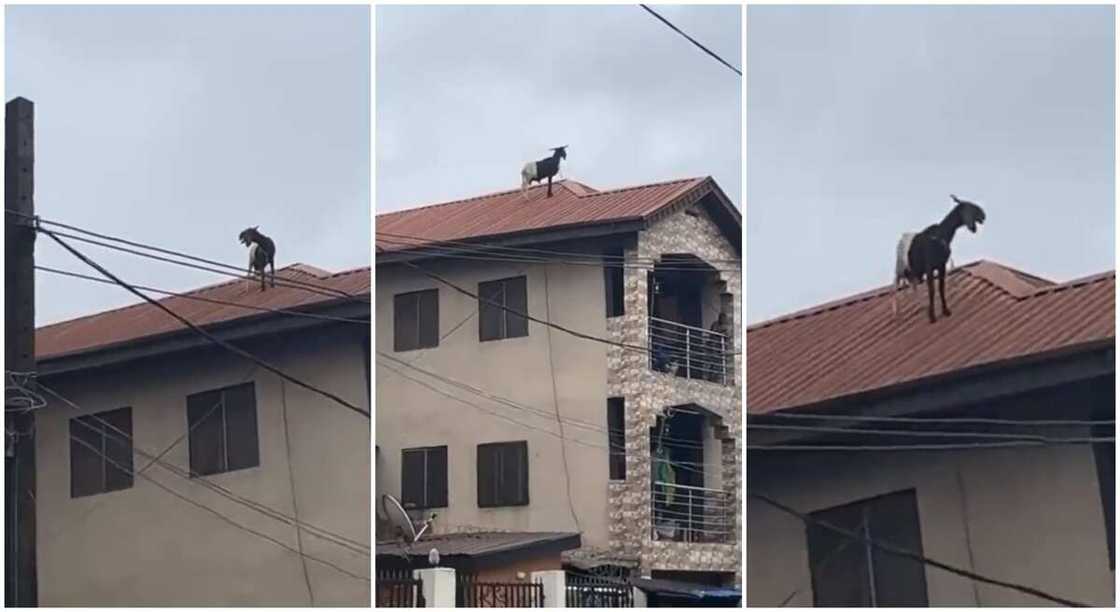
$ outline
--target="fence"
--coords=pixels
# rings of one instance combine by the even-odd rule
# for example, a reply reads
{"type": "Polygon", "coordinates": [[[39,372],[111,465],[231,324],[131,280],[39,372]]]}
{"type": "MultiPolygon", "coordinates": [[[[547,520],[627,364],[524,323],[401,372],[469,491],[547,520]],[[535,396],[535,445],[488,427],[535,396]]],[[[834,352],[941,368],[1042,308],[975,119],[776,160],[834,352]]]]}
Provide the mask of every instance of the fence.
{"type": "Polygon", "coordinates": [[[456,577],[456,607],[496,608],[513,607],[545,607],[543,585],[537,582],[491,582],[479,581],[471,574],[461,574],[456,577]]]}
{"type": "Polygon", "coordinates": [[[412,576],[410,570],[378,570],[376,577],[376,607],[425,607],[421,580],[412,576]]]}
{"type": "Polygon", "coordinates": [[[723,490],[660,482],[654,482],[651,498],[651,512],[653,519],[651,539],[690,542],[724,543],[733,540],[735,512],[732,495],[723,490]]]}
{"type": "Polygon", "coordinates": [[[691,379],[705,380],[726,385],[733,379],[730,374],[731,366],[727,353],[731,345],[727,336],[721,333],[649,316],[648,337],[650,352],[650,367],[656,371],[669,372],[691,379]]]}
{"type": "Polygon", "coordinates": [[[634,607],[633,588],[621,580],[586,575],[568,572],[566,576],[565,596],[566,600],[566,607],[580,607],[627,608],[634,607]]]}

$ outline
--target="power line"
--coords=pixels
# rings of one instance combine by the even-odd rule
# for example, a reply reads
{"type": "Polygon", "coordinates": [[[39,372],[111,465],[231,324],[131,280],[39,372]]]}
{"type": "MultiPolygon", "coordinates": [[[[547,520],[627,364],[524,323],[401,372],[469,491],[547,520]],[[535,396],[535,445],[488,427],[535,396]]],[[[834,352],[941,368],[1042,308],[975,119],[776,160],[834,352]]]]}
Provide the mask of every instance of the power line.
{"type": "MultiPolygon", "coordinates": [[[[187,293],[181,293],[135,284],[136,288],[151,292],[185,299],[258,311],[335,322],[354,323],[369,326],[371,321],[366,320],[317,314],[285,309],[272,308],[204,297],[187,293]]],[[[53,274],[70,277],[111,285],[116,285],[112,281],[105,279],[79,273],[38,265],[34,265],[35,269],[53,274]]]]}
{"type": "Polygon", "coordinates": [[[748,492],[747,495],[798,519],[808,526],[815,525],[878,549],[886,553],[920,562],[966,578],[1014,590],[1069,607],[1087,607],[1087,605],[1054,595],[1035,588],[984,576],[971,571],[940,562],[906,549],[874,539],[846,529],[841,528],[796,510],[766,495],[755,492],[748,492]]]}
{"type": "MultiPolygon", "coordinates": [[[[538,324],[545,325],[579,338],[643,353],[650,353],[654,351],[648,347],[615,341],[571,329],[561,325],[537,318],[524,312],[520,312],[500,303],[482,297],[412,262],[403,261],[400,263],[415,269],[424,275],[478,301],[495,307],[538,324]]],[[[740,354],[737,352],[724,352],[727,356],[740,354]]]]}
{"type": "MultiPolygon", "coordinates": [[[[583,533],[572,499],[571,478],[567,455],[567,444],[565,438],[564,426],[560,411],[555,368],[553,358],[552,332],[550,327],[546,332],[548,348],[548,360],[555,417],[560,436],[562,463],[564,470],[566,493],[569,510],[577,531],[583,533]]],[[[550,299],[548,277],[548,270],[544,269],[544,290],[546,318],[550,320],[550,299]]]]}
{"type": "MultiPolygon", "coordinates": [[[[130,240],[104,233],[97,232],[76,226],[36,216],[31,216],[6,208],[7,213],[25,217],[33,220],[38,224],[45,224],[60,227],[95,237],[178,257],[195,261],[236,271],[235,277],[241,278],[243,268],[222,262],[152,245],[130,240]]],[[[303,288],[311,288],[329,291],[344,297],[357,298],[361,297],[337,288],[295,279],[281,279],[290,284],[289,286],[299,285],[303,288]]],[[[85,241],[102,246],[182,265],[186,263],[173,261],[102,243],[85,239],[85,241]]],[[[81,238],[59,232],[62,235],[81,240],[81,238]]],[[[197,269],[209,270],[199,266],[197,269]]]]}
{"type": "Polygon", "coordinates": [[[948,437],[971,438],[983,438],[1017,440],[1029,440],[1044,443],[1048,443],[1055,439],[1040,435],[969,431],[946,431],[890,429],[864,429],[858,428],[797,425],[748,424],[746,429],[789,431],[802,431],[824,433],[836,433],[866,435],[883,435],[905,437],[948,437]]]}
{"type": "Polygon", "coordinates": [[[669,21],[654,11],[648,6],[644,4],[638,5],[648,12],[671,29],[679,34],[706,53],[740,76],[742,76],[742,72],[703,45],[681,30],[669,21]]]}
{"type": "Polygon", "coordinates": [[[253,362],[265,369],[290,382],[327,398],[369,419],[369,413],[334,394],[302,381],[248,352],[230,343],[215,336],[196,325],[158,301],[153,299],[116,276],[67,243],[50,231],[40,229],[73,255],[122,287],[168,314],[211,342],[229,351],[253,362]]]}
{"type": "MultiPolygon", "coordinates": [[[[191,470],[185,470],[162,459],[191,434],[201,423],[205,421],[223,404],[219,401],[193,423],[188,423],[188,429],[168,446],[154,456],[135,445],[135,440],[130,434],[120,429],[95,413],[88,413],[75,403],[54,390],[40,384],[41,388],[78,412],[96,420],[115,434],[113,440],[119,443],[126,443],[129,449],[150,460],[135,473],[141,476],[156,463],[174,475],[188,482],[197,483],[228,500],[255,511],[267,517],[296,527],[301,526],[318,538],[335,544],[369,558],[369,547],[362,543],[319,526],[299,520],[265,504],[239,495],[230,490],[191,470]]],[[[75,422],[93,431],[98,431],[80,419],[76,419],[75,422]]],[[[247,380],[256,369],[255,365],[242,380],[247,380]]]]}
{"type": "Polygon", "coordinates": [[[370,579],[345,569],[333,563],[307,553],[303,553],[273,537],[248,527],[209,507],[180,493],[147,475],[137,472],[118,463],[87,442],[76,438],[71,438],[71,440],[80,444],[96,454],[115,467],[123,472],[139,476],[161,489],[174,496],[217,517],[230,525],[273,543],[297,555],[317,562],[356,579],[370,583],[370,579]]]}
{"type": "Polygon", "coordinates": [[[963,443],[896,445],[789,445],[785,444],[769,445],[745,445],[746,450],[769,451],[827,451],[831,452],[842,451],[916,451],[961,450],[1061,445],[1096,444],[1114,443],[1115,437],[1082,437],[1080,438],[1048,438],[1043,441],[1033,440],[1022,440],[1002,442],[989,442],[963,443]]]}
{"type": "Polygon", "coordinates": [[[1115,420],[1077,420],[1073,419],[1037,420],[972,417],[919,417],[877,416],[783,412],[778,412],[755,415],[748,415],[748,422],[752,420],[773,418],[788,419],[805,419],[899,423],[934,424],[982,424],[1024,426],[1052,426],[1111,425],[1115,424],[1115,420]]]}
{"type": "MultiPolygon", "coordinates": [[[[412,243],[418,246],[427,245],[461,247],[464,252],[474,251],[481,253],[508,251],[514,254],[525,253],[545,259],[560,256],[566,256],[574,258],[587,258],[593,260],[610,262],[617,259],[620,263],[646,262],[651,264],[659,262],[652,258],[629,258],[625,255],[597,254],[593,255],[586,253],[527,247],[519,247],[480,243],[450,239],[438,240],[412,235],[387,232],[378,230],[376,234],[383,237],[416,241],[412,243]]],[[[709,259],[707,263],[729,263],[737,265],[741,265],[741,259],[709,259]]],[[[401,244],[410,244],[397,240],[401,244]]]]}

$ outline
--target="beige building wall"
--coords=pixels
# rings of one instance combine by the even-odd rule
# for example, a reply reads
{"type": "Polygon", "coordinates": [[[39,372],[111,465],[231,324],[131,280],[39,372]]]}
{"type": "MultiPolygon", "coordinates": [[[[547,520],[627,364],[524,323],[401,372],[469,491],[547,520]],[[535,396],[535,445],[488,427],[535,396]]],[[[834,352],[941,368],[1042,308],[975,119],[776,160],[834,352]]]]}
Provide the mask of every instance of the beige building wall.
{"type": "MultiPolygon", "coordinates": [[[[751,467],[750,490],[762,492],[805,513],[906,489],[916,488],[923,552],[927,557],[991,577],[1026,585],[1096,606],[1113,606],[1114,572],[1109,569],[1107,538],[1093,452],[1089,446],[1051,446],[1042,448],[993,449],[951,452],[792,454],[767,458],[768,465],[782,464],[761,476],[751,467]]],[[[763,503],[747,498],[747,566],[745,598],[748,606],[777,606],[794,591],[788,606],[812,606],[813,598],[804,523],[763,503]]],[[[980,583],[926,566],[928,600],[931,606],[1050,606],[1054,604],[1009,589],[980,583]]]]}
{"type": "MultiPolygon", "coordinates": [[[[382,266],[376,271],[377,349],[424,369],[514,401],[532,410],[510,407],[445,384],[376,356],[377,368],[378,494],[401,495],[401,448],[448,445],[448,508],[437,509],[436,533],[483,528],[518,531],[582,532],[584,545],[607,543],[607,371],[605,346],[529,321],[527,337],[479,342],[477,300],[403,266],[382,266]],[[477,502],[476,446],[480,443],[527,440],[529,456],[529,506],[479,508],[477,502]],[[439,332],[444,337],[437,348],[400,352],[393,351],[393,295],[431,288],[439,289],[439,332]],[[556,415],[557,405],[565,420],[582,422],[563,425],[568,466],[565,470],[556,415]],[[447,393],[442,395],[391,371],[392,367],[447,393]],[[578,523],[569,507],[565,472],[571,480],[571,501],[578,523]]],[[[530,315],[595,336],[606,337],[604,274],[599,266],[461,262],[423,263],[423,267],[474,293],[479,282],[526,275],[529,310],[530,315]]]]}
{"type": "MultiPolygon", "coordinates": [[[[300,556],[172,496],[138,475],[130,489],[70,499],[69,420],[79,412],[54,402],[37,414],[37,525],[40,604],[45,606],[172,605],[307,605],[310,600],[300,556]]],[[[300,520],[370,546],[369,458],[371,449],[368,420],[312,392],[299,388],[218,349],[206,349],[171,357],[151,359],[109,370],[42,381],[91,413],[132,406],[134,447],[155,455],[187,432],[186,396],[252,379],[256,389],[260,466],[206,477],[239,495],[291,516],[297,500],[300,520]],[[285,403],[291,452],[285,446],[283,410],[285,403]]],[[[369,407],[363,332],[348,328],[302,332],[243,345],[300,379],[333,392],[367,411],[369,407]]],[[[361,577],[356,579],[310,559],[305,562],[316,605],[369,606],[370,596],[370,558],[303,532],[302,550],[361,577]]],[[[156,466],[144,473],[156,481],[292,548],[299,548],[294,526],[269,518],[156,466]]],[[[189,468],[188,442],[185,438],[163,459],[185,470],[189,468]]],[[[141,470],[148,461],[134,453],[134,469],[141,470]]]]}

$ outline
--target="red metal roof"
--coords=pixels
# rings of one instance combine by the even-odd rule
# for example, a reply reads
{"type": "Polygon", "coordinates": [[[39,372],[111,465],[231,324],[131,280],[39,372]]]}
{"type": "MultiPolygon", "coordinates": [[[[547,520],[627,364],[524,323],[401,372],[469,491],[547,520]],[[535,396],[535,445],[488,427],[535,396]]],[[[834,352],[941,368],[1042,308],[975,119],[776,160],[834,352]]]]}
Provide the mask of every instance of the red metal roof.
{"type": "Polygon", "coordinates": [[[892,317],[890,287],[884,287],[752,326],[747,331],[747,413],[760,414],[809,405],[968,368],[1115,339],[1115,271],[1058,284],[994,263],[981,260],[954,270],[947,276],[946,293],[952,316],[930,324],[926,318],[926,287],[899,292],[899,318],[892,317]]]}
{"type": "Polygon", "coordinates": [[[601,191],[571,180],[553,183],[553,198],[546,198],[546,186],[532,186],[525,198],[518,189],[450,202],[376,215],[377,245],[382,252],[392,252],[439,241],[467,240],[530,231],[648,219],[652,215],[697,189],[707,189],[715,184],[708,176],[601,191]]]}
{"type": "MultiPolygon", "coordinates": [[[[39,360],[72,354],[184,329],[182,324],[154,306],[142,302],[136,304],[41,327],[36,330],[36,353],[39,360]]],[[[303,289],[283,286],[269,287],[263,292],[259,290],[259,281],[237,279],[180,294],[250,306],[277,309],[303,309],[349,297],[331,297],[303,289]]],[[[350,294],[368,296],[370,292],[370,267],[364,267],[337,273],[330,273],[304,264],[294,264],[277,271],[277,277],[342,291],[350,294]]],[[[202,301],[185,297],[173,296],[158,300],[175,312],[201,326],[243,318],[271,314],[259,310],[202,301]]]]}

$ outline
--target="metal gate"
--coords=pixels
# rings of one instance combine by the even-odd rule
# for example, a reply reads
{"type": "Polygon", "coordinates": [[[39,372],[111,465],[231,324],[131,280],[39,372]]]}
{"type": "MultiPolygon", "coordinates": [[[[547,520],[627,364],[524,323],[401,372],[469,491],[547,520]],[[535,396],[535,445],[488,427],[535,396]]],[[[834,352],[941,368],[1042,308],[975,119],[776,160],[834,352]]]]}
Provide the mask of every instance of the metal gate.
{"type": "Polygon", "coordinates": [[[629,584],[621,580],[568,572],[566,576],[566,586],[565,590],[567,607],[610,608],[626,608],[633,607],[633,589],[629,584]]]}
{"type": "Polygon", "coordinates": [[[422,581],[413,577],[409,570],[378,570],[376,577],[376,607],[425,607],[425,601],[423,596],[422,581]]]}
{"type": "Polygon", "coordinates": [[[496,608],[511,607],[545,607],[542,583],[512,582],[490,582],[478,581],[473,575],[460,573],[457,577],[456,600],[456,607],[496,608]]]}

